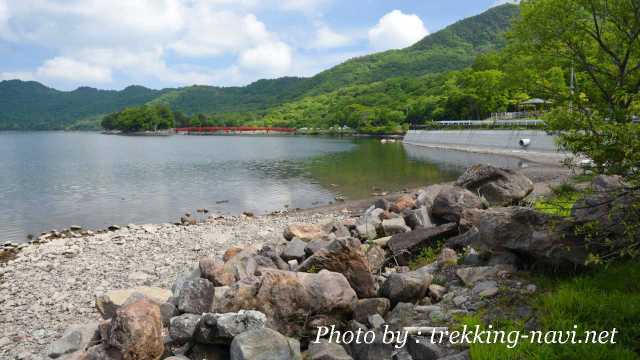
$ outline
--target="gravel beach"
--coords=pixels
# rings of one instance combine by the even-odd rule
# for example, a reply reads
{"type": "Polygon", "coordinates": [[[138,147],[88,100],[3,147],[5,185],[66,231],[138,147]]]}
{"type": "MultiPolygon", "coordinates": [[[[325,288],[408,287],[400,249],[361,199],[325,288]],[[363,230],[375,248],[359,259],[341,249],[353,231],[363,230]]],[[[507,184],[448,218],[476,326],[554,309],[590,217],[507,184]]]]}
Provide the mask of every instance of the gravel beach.
{"type": "Polygon", "coordinates": [[[191,226],[161,225],[131,225],[116,231],[102,233],[88,237],[57,239],[47,243],[27,247],[19,253],[15,260],[0,266],[0,359],[46,359],[47,344],[58,338],[69,324],[101,319],[94,305],[97,295],[109,290],[141,286],[153,286],[170,288],[179,273],[192,270],[201,256],[212,255],[220,259],[228,247],[236,245],[246,246],[284,241],[282,234],[286,224],[297,222],[321,223],[330,219],[344,219],[350,216],[350,211],[340,210],[336,208],[311,210],[294,213],[253,218],[247,217],[227,218],[191,226]]]}

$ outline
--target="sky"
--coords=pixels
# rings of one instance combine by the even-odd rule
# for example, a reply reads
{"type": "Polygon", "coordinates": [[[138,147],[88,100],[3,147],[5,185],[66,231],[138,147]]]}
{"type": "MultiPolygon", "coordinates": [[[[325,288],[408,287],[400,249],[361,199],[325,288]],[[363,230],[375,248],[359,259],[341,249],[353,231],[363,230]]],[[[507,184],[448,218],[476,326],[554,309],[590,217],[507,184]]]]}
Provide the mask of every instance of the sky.
{"type": "Polygon", "coordinates": [[[0,0],[0,80],[34,80],[59,90],[72,90],[83,85],[105,89],[120,89],[133,84],[157,89],[191,85],[241,86],[260,79],[287,76],[311,76],[351,58],[375,52],[406,47],[458,20],[481,13],[489,8],[511,0],[0,0]]]}

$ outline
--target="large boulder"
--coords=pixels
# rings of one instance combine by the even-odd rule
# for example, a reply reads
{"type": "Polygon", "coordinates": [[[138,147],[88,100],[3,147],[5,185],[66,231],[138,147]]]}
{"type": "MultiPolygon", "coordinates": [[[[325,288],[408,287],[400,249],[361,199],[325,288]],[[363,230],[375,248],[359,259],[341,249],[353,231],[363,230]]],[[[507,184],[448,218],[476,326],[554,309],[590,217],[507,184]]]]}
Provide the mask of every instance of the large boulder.
{"type": "Polygon", "coordinates": [[[415,271],[403,273],[391,273],[384,283],[381,289],[382,295],[390,300],[393,305],[402,302],[417,302],[425,297],[432,280],[432,276],[427,273],[415,271]]]}
{"type": "Polygon", "coordinates": [[[267,316],[267,326],[278,330],[286,334],[299,335],[306,321],[317,315],[328,315],[339,319],[351,316],[353,303],[357,299],[356,294],[343,274],[322,270],[318,273],[307,273],[265,269],[260,276],[246,278],[230,286],[215,308],[219,311],[226,312],[236,312],[243,309],[249,309],[261,311],[267,316]]]}
{"type": "Polygon", "coordinates": [[[523,199],[533,191],[534,187],[532,181],[525,176],[513,170],[499,168],[489,165],[484,165],[480,164],[469,167],[456,181],[456,185],[463,187],[485,198],[491,206],[504,206],[513,204],[523,199]]]}
{"type": "Polygon", "coordinates": [[[307,272],[325,269],[331,271],[343,274],[347,279],[359,298],[374,297],[377,291],[374,279],[369,270],[369,266],[366,256],[362,250],[359,241],[355,239],[335,239],[328,247],[321,249],[307,259],[298,267],[297,271],[307,272]]]}
{"type": "Polygon", "coordinates": [[[436,240],[456,235],[458,230],[455,222],[434,227],[424,228],[418,228],[410,232],[393,235],[388,243],[388,247],[400,265],[408,265],[411,260],[423,249],[435,245],[436,240]]]}
{"type": "Polygon", "coordinates": [[[201,314],[211,310],[214,298],[214,285],[209,281],[199,277],[198,279],[190,280],[185,283],[178,297],[177,302],[178,300],[177,307],[180,312],[196,314],[201,314]]]}
{"type": "Polygon", "coordinates": [[[266,315],[258,311],[250,310],[241,310],[236,313],[217,314],[213,313],[203,314],[197,330],[195,338],[197,342],[207,344],[230,344],[234,337],[244,332],[263,328],[267,321],[266,315]]]}
{"type": "Polygon", "coordinates": [[[477,209],[482,208],[482,204],[478,196],[470,191],[461,187],[453,186],[444,186],[434,200],[431,212],[433,216],[448,222],[452,222],[456,223],[460,221],[462,212],[466,209],[477,209]]]}
{"type": "Polygon", "coordinates": [[[505,208],[493,208],[486,210],[476,210],[465,212],[465,217],[472,220],[477,229],[477,233],[473,237],[471,245],[477,250],[489,252],[513,252],[523,258],[558,265],[584,265],[588,253],[582,240],[574,235],[573,223],[569,220],[541,213],[529,208],[519,207],[507,207],[505,208]]]}
{"type": "Polygon", "coordinates": [[[116,351],[121,356],[123,360],[155,360],[160,358],[164,352],[161,315],[159,306],[148,299],[141,299],[117,309],[115,317],[111,321],[110,327],[108,331],[108,336],[105,340],[105,344],[116,351]]]}
{"type": "Polygon", "coordinates": [[[285,336],[275,331],[268,328],[262,328],[245,332],[235,337],[231,343],[230,354],[231,360],[301,360],[302,358],[300,351],[300,343],[296,340],[285,336]]]}
{"type": "Polygon", "coordinates": [[[172,295],[171,291],[166,289],[155,287],[137,287],[133,288],[123,289],[109,291],[102,295],[96,297],[96,307],[105,320],[111,318],[115,315],[116,310],[124,304],[133,294],[140,294],[158,304],[166,303],[172,295]]]}

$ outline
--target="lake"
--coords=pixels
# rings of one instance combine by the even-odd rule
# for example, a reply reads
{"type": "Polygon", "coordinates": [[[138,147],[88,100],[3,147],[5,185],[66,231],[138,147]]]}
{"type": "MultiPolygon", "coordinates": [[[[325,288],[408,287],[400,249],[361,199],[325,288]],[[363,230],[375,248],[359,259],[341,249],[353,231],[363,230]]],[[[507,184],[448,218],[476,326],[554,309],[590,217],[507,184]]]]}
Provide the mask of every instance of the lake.
{"type": "Polygon", "coordinates": [[[330,203],[338,196],[354,199],[370,196],[372,192],[401,190],[455,179],[461,172],[470,155],[409,147],[400,143],[383,144],[373,139],[363,140],[289,136],[202,136],[134,137],[106,135],[94,133],[42,132],[0,132],[0,241],[24,242],[28,234],[78,225],[88,228],[104,228],[113,224],[176,222],[182,214],[204,208],[215,214],[237,214],[246,211],[262,214],[277,210],[318,206],[330,203]]]}

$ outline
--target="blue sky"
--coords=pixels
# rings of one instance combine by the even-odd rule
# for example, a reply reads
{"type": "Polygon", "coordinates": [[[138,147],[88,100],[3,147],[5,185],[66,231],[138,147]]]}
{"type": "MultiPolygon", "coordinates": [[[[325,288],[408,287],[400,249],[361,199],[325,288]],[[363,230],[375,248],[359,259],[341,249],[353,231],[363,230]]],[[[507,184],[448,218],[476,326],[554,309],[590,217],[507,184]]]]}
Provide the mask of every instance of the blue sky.
{"type": "Polygon", "coordinates": [[[463,18],[477,14],[506,0],[249,0],[0,0],[0,80],[12,79],[35,80],[57,89],[70,90],[84,85],[107,89],[120,89],[132,84],[156,88],[201,84],[225,86],[244,85],[259,79],[286,76],[310,76],[350,58],[378,51],[409,46],[423,37],[463,18]]]}

